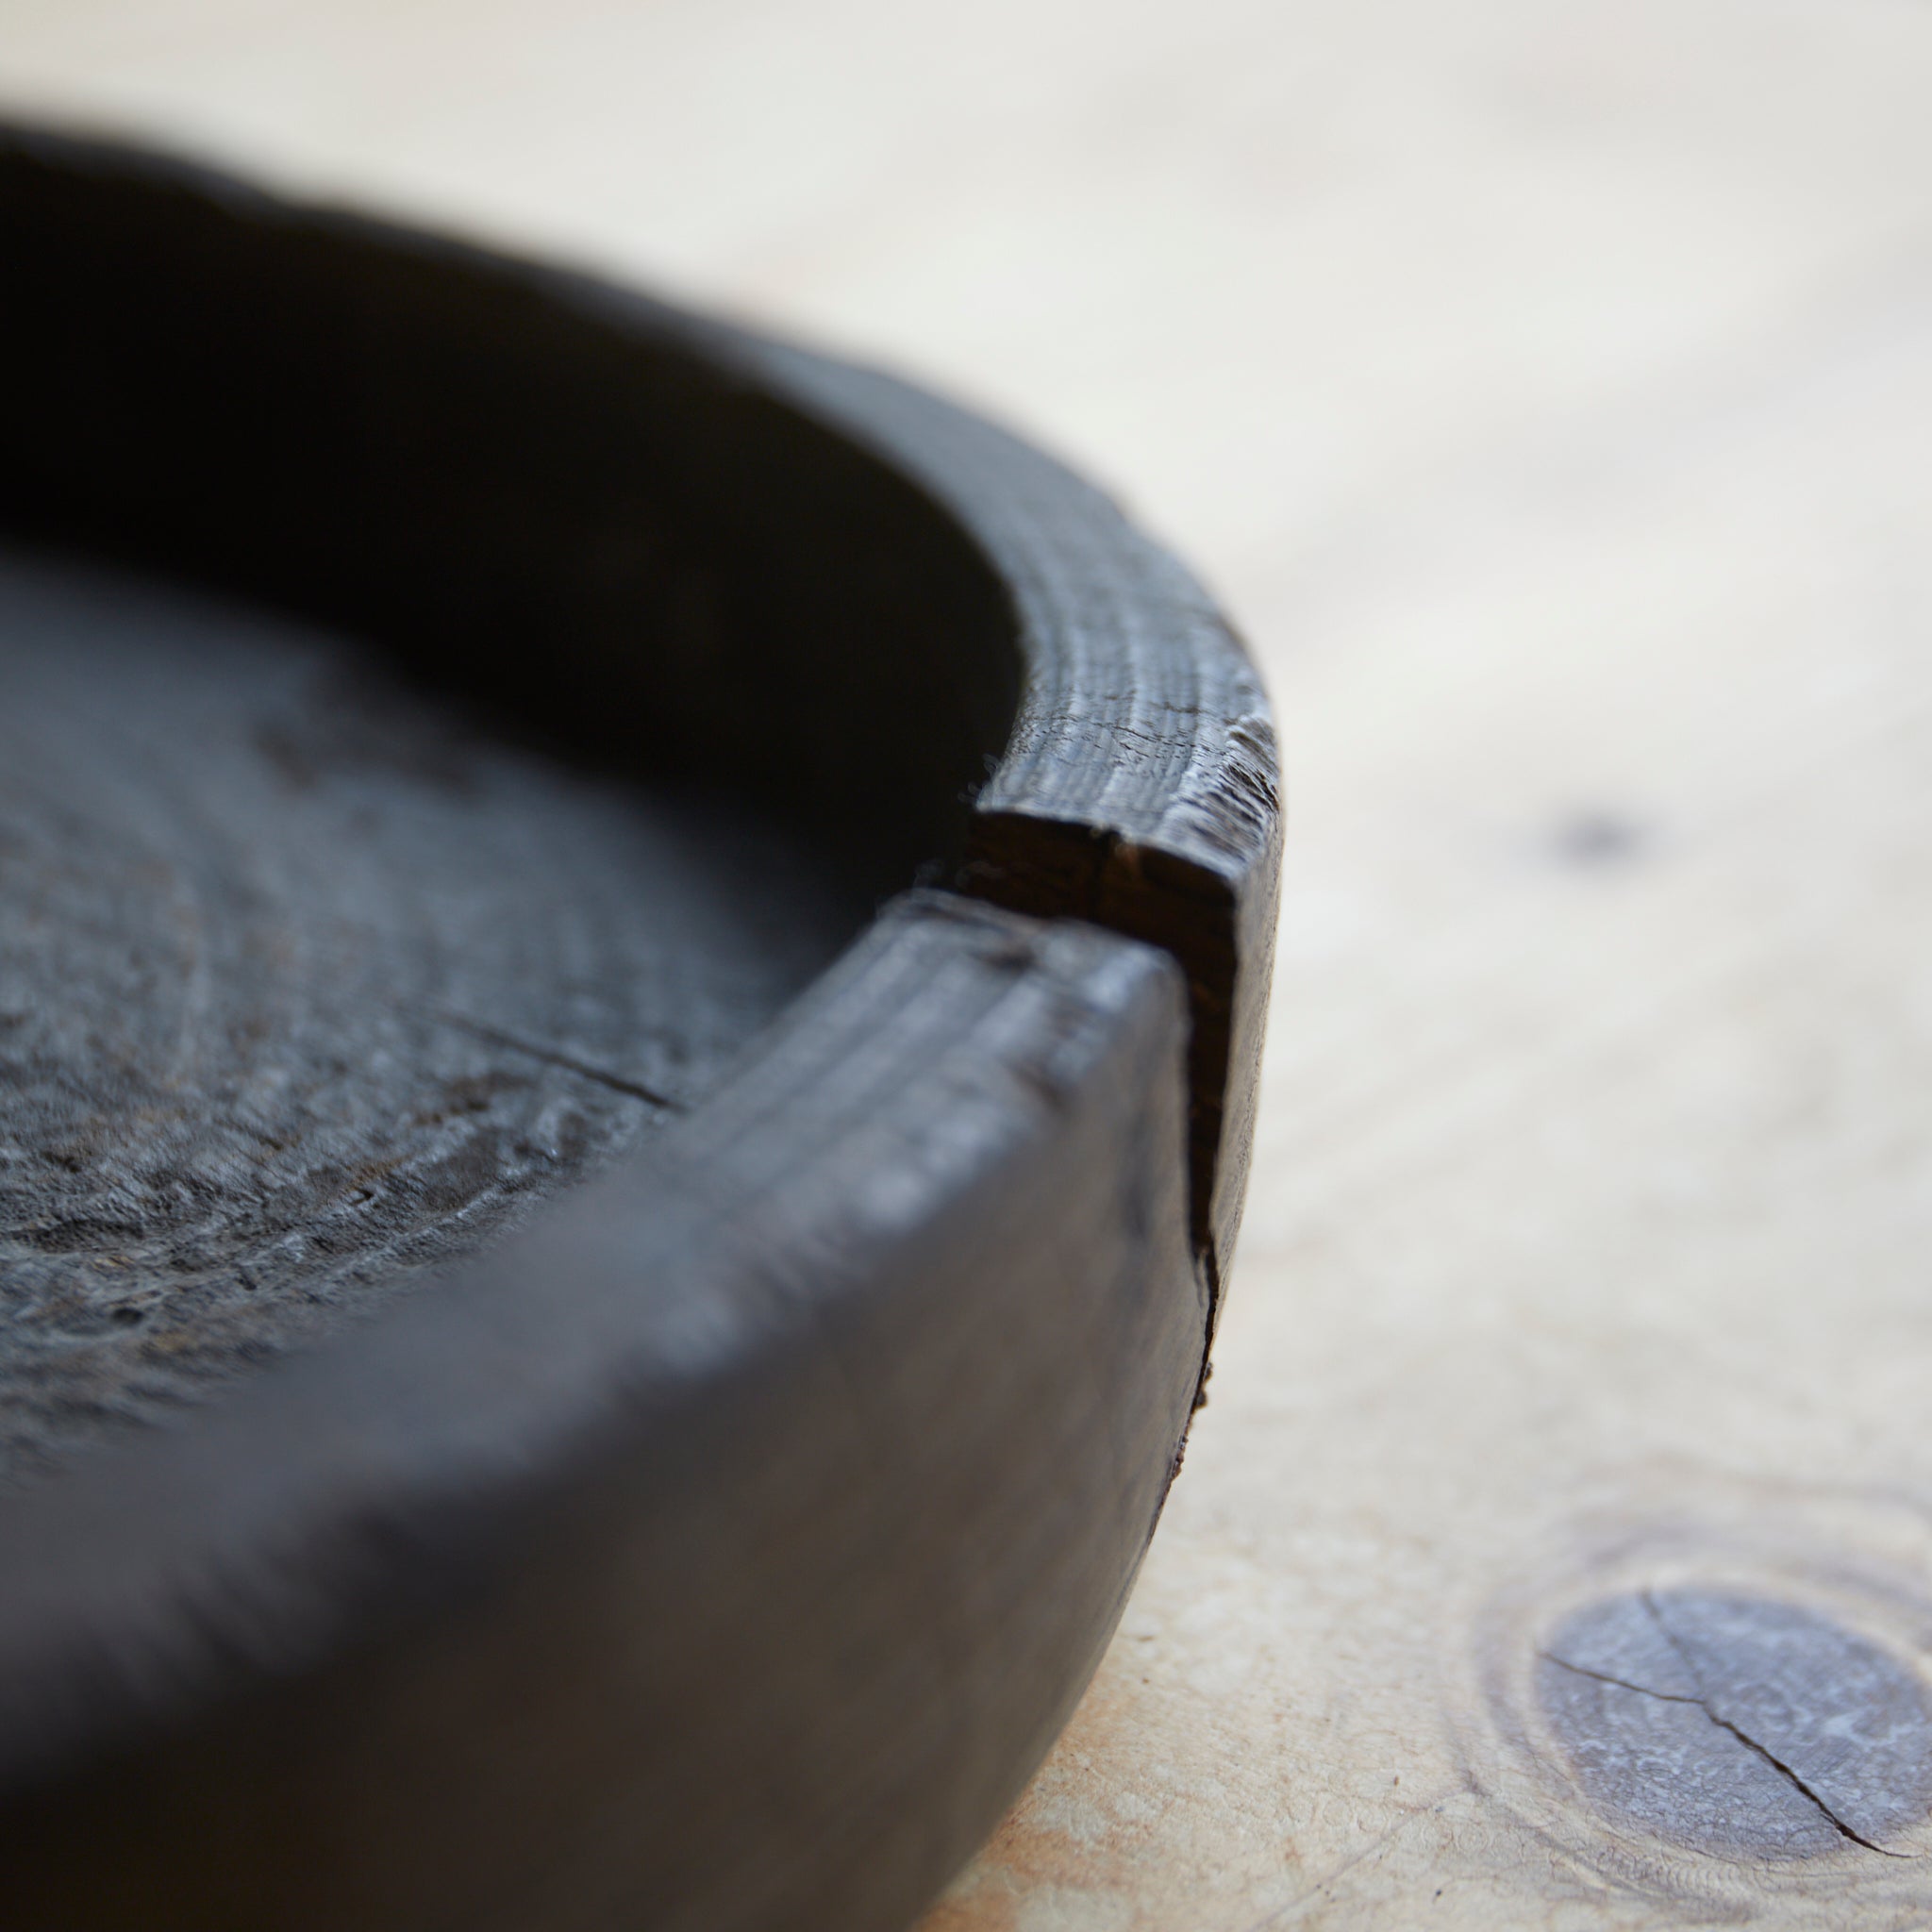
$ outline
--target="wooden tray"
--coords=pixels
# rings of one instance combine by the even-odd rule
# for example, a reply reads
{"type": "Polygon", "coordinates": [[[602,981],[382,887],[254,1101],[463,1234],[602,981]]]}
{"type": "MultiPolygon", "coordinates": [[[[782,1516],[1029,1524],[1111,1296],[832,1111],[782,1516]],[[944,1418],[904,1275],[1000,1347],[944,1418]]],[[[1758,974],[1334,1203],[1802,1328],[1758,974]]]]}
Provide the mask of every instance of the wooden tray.
{"type": "Polygon", "coordinates": [[[998,1820],[1074,1705],[1109,1635],[1179,1457],[1241,1210],[1272,935],[1278,837],[1273,734],[1254,673],[1199,589],[1094,491],[1001,430],[901,383],[579,277],[270,197],[171,161],[22,130],[0,139],[11,431],[0,517],[0,1850],[11,1926],[881,1928],[903,1925],[998,1820]]]}

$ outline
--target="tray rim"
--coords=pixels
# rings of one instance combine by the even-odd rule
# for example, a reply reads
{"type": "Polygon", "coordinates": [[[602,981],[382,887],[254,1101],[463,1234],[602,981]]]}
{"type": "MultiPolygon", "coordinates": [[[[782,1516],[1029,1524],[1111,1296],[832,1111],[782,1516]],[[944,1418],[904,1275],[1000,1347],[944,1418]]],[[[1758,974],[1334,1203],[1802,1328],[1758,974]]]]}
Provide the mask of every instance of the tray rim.
{"type": "MultiPolygon", "coordinates": [[[[633,1445],[796,1343],[800,1295],[819,1328],[867,1309],[868,1276],[1019,1161],[1049,1162],[1056,1133],[1110,1094],[1187,1134],[1166,1197],[1151,1206],[1136,1294],[1159,1312],[1099,1381],[1131,1404],[1120,1496],[1136,1499],[1084,1564],[1081,1604],[1042,1637],[1054,1663],[1025,1708],[991,1712],[945,1832],[884,1892],[843,1898],[840,1924],[892,1924],[941,1881],[1016,1793],[1098,1659],[1158,1515],[1198,1395],[1240,1218],[1271,958],[1281,824],[1267,700],[1236,639],[1191,577],[1090,486],[1002,428],[900,381],[561,269],[512,259],[355,214],[290,204],[188,163],[96,141],[0,129],[0,157],[269,213],[275,221],[503,280],[618,333],[678,345],[856,446],[918,489],[966,536],[1006,587],[1022,672],[1019,713],[1006,755],[972,809],[959,889],[897,900],[689,1124],[547,1213],[491,1264],[480,1294],[453,1281],[260,1377],[160,1437],[90,1456],[72,1472],[0,1505],[0,1566],[31,1580],[0,1604],[0,1842],[146,1755],[343,1669],[375,1626],[420,1629],[479,1561],[531,1535],[530,1496],[551,1516],[605,1485],[623,1454],[558,1419],[593,1383],[606,1424],[613,1391],[582,1364],[508,1459],[483,1453],[472,1410],[414,1413],[415,1439],[372,1452],[367,1404],[437,1350],[475,1343],[483,1380],[506,1375],[506,1347],[530,1348],[530,1298],[600,1244],[630,1239],[664,1266],[742,1284],[749,1265],[731,1203],[706,1205],[706,1173],[743,1191],[793,1162],[800,1134],[837,1111],[840,1054],[903,1022],[896,1086],[907,1095],[961,1091],[960,1052],[980,1054],[974,1078],[1024,1089],[973,1163],[945,1165],[904,1128],[897,1174],[849,1121],[841,1142],[871,1148],[794,1226],[822,1273],[789,1275],[790,1312],[698,1336],[688,1320],[659,1337],[675,1374],[625,1410],[633,1445]],[[926,1007],[921,982],[942,968],[979,987],[1010,981],[984,1009],[1008,1019],[960,1042],[926,1007]],[[1069,1029],[1086,1044],[1053,1076],[1069,1029]],[[179,1541],[199,1516],[202,1545],[186,1557],[179,1541]],[[669,1233],[641,1234],[641,1202],[669,1233]]],[[[1091,1129],[1124,1162],[1132,1120],[1091,1129]]]]}

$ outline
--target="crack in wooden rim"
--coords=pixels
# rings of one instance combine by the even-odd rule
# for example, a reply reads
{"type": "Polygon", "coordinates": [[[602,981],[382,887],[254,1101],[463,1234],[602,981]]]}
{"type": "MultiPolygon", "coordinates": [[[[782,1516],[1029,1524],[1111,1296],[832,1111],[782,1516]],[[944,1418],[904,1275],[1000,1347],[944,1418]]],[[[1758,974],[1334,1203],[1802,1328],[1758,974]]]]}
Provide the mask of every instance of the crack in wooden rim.
{"type": "MultiPolygon", "coordinates": [[[[1005,739],[962,823],[921,825],[965,891],[905,892],[689,1120],[444,1286],[159,1434],[0,1507],[0,1839],[20,1924],[891,1928],[917,1910],[999,1818],[1071,1709],[1109,1636],[1179,1457],[1241,1211],[1270,961],[1279,840],[1273,739],[1255,673],[1198,587],[1091,488],[1005,432],[902,383],[592,282],[340,214],[298,209],[175,162],[33,132],[0,141],[0,223],[27,246],[85,216],[132,252],[119,268],[96,240],[84,260],[141,290],[159,260],[275,288],[291,332],[338,288],[397,299],[459,365],[480,337],[529,390],[534,475],[478,484],[472,550],[602,443],[603,412],[723,425],[716,475],[693,441],[678,490],[772,547],[806,660],[764,711],[803,715],[800,749],[752,717],[735,755],[752,783],[763,763],[828,827],[876,828],[884,805],[1005,739]],[[752,447],[784,472],[767,524],[818,514],[831,561],[759,524],[727,468],[752,447]],[[872,703],[868,768],[841,738],[840,677],[872,703]],[[558,396],[581,413],[579,443],[547,452],[542,408],[558,396]],[[851,644],[856,576],[881,641],[851,644]]],[[[244,502],[205,525],[167,477],[140,501],[58,458],[6,489],[8,516],[55,522],[247,580],[271,535],[278,581],[394,590],[381,545],[441,541],[335,506],[291,536],[244,502]]],[[[671,660],[673,749],[725,738],[731,677],[671,660]]],[[[651,582],[668,610],[694,579],[682,562],[651,582]]],[[[575,583],[571,530],[542,567],[575,583]]]]}

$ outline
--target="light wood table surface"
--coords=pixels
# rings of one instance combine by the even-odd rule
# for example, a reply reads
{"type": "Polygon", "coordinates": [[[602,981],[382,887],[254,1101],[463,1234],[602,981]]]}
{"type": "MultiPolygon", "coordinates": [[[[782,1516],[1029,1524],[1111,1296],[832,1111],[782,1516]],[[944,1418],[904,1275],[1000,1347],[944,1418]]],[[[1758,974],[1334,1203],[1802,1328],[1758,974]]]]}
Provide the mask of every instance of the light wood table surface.
{"type": "Polygon", "coordinates": [[[9,106],[158,134],[265,174],[610,268],[896,363],[1008,415],[1117,485],[1225,594],[1273,681],[1291,778],[1288,884],[1258,1162],[1211,1394],[1124,1624],[1082,1710],[1011,1819],[926,1922],[925,1932],[1257,1932],[1277,1927],[1919,1926],[1932,1921],[1932,1748],[1923,1705],[1932,1611],[1932,15],[1921,0],[1194,0],[1179,5],[382,0],[304,8],[227,0],[0,0],[0,94],[9,106]],[[1667,1635],[1695,1683],[1643,1680],[1667,1635]]]}

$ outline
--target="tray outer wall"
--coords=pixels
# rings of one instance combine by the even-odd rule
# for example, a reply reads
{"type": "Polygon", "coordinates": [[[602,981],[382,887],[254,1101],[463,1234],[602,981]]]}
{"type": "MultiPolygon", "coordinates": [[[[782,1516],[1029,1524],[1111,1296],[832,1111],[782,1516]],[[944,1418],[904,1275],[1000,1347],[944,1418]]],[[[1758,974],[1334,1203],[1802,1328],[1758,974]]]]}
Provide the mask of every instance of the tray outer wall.
{"type": "Polygon", "coordinates": [[[1273,927],[1279,832],[1272,732],[1253,671],[1198,588],[1097,493],[1012,437],[905,385],[585,281],[321,212],[116,150],[18,136],[7,165],[85,176],[104,193],[197,203],[208,220],[425,264],[457,290],[486,283],[615,341],[667,342],[853,442],[923,492],[974,543],[1003,586],[1023,678],[1011,743],[971,811],[958,892],[906,894],[691,1119],[456,1280],[158,1437],[0,1507],[0,1839],[13,1924],[51,1926],[891,1928],[908,1921],[995,1824],[1071,1709],[1110,1635],[1179,1456],[1240,1216],[1273,927]]]}

